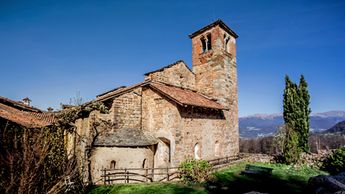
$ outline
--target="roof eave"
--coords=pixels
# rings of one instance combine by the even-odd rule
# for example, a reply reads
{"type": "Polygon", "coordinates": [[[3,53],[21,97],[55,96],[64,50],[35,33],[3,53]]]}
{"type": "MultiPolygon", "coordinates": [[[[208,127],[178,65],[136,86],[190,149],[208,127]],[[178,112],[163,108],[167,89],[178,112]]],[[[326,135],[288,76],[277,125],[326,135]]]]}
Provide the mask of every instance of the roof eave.
{"type": "Polygon", "coordinates": [[[191,38],[193,38],[198,35],[218,25],[231,35],[235,38],[236,38],[240,37],[221,20],[219,18],[218,20],[198,30],[193,33],[192,33],[188,36],[191,38]]]}

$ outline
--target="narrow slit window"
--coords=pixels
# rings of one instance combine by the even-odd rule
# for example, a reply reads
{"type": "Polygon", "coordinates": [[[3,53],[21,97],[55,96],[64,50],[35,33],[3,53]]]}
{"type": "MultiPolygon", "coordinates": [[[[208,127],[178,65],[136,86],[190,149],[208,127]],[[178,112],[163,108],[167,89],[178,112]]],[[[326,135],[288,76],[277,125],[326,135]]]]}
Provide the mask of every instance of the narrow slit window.
{"type": "Polygon", "coordinates": [[[216,141],[215,144],[215,156],[218,157],[220,156],[220,146],[219,141],[216,141]]]}
{"type": "Polygon", "coordinates": [[[144,159],[142,164],[142,168],[147,168],[146,162],[147,164],[147,159],[144,159]]]}
{"type": "Polygon", "coordinates": [[[194,147],[194,158],[198,160],[201,158],[200,155],[200,148],[198,143],[196,143],[194,147]]]}
{"type": "Polygon", "coordinates": [[[207,50],[211,50],[212,49],[212,45],[211,34],[208,34],[207,37],[207,50]]]}

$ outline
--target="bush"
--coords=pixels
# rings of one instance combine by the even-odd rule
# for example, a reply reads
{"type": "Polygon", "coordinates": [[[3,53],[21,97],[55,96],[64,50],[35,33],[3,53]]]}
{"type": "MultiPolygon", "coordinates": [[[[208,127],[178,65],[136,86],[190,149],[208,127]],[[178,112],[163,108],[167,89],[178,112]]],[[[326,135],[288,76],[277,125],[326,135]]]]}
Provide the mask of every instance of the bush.
{"type": "Polygon", "coordinates": [[[192,159],[188,159],[180,163],[179,168],[179,172],[181,180],[186,183],[199,183],[207,179],[211,170],[212,166],[205,160],[198,160],[192,159]]]}
{"type": "Polygon", "coordinates": [[[336,174],[345,171],[345,147],[341,148],[336,150],[326,158],[323,161],[323,163],[321,169],[326,171],[330,173],[331,174],[336,174]]]}
{"type": "Polygon", "coordinates": [[[288,164],[293,164],[297,163],[300,157],[301,152],[301,148],[298,146],[299,142],[299,137],[297,133],[288,125],[283,125],[285,126],[280,127],[278,133],[274,139],[274,146],[278,154],[274,158],[277,163],[288,164]]]}

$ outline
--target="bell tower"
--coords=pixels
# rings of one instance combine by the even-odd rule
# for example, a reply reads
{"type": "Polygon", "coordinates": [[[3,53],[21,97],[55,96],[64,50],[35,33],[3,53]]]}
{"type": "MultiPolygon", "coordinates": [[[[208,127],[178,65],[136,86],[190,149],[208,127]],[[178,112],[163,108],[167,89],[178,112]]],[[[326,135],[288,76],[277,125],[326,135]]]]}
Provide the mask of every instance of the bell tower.
{"type": "Polygon", "coordinates": [[[189,35],[192,40],[192,55],[193,71],[196,77],[196,87],[199,92],[211,97],[215,99],[224,106],[228,107],[232,104],[237,103],[237,75],[236,52],[236,38],[239,36],[229,28],[225,23],[218,19],[217,21],[189,35]]]}
{"type": "Polygon", "coordinates": [[[221,20],[218,20],[189,35],[192,40],[192,55],[193,71],[195,74],[195,86],[197,91],[212,98],[227,108],[228,109],[223,111],[226,120],[225,133],[230,134],[229,141],[230,146],[229,151],[233,153],[238,152],[238,125],[238,101],[237,78],[236,47],[236,39],[239,36],[232,30],[221,20]]]}

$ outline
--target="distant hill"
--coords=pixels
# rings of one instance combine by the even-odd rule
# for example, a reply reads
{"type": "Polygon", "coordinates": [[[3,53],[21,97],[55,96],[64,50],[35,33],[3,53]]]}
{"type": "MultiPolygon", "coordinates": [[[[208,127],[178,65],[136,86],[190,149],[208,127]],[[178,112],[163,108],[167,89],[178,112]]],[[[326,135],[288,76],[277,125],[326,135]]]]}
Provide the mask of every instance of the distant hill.
{"type": "Polygon", "coordinates": [[[322,132],[323,133],[338,133],[345,134],[345,120],[341,122],[339,122],[335,125],[329,129],[322,132]]]}
{"type": "MultiPolygon", "coordinates": [[[[277,131],[278,127],[284,123],[282,113],[276,114],[258,114],[250,116],[244,117],[239,117],[239,122],[240,136],[244,138],[252,138],[273,135],[277,131]]],[[[328,112],[320,113],[316,113],[311,115],[311,132],[321,132],[329,129],[337,123],[345,120],[345,111],[330,111],[328,112]]]]}

